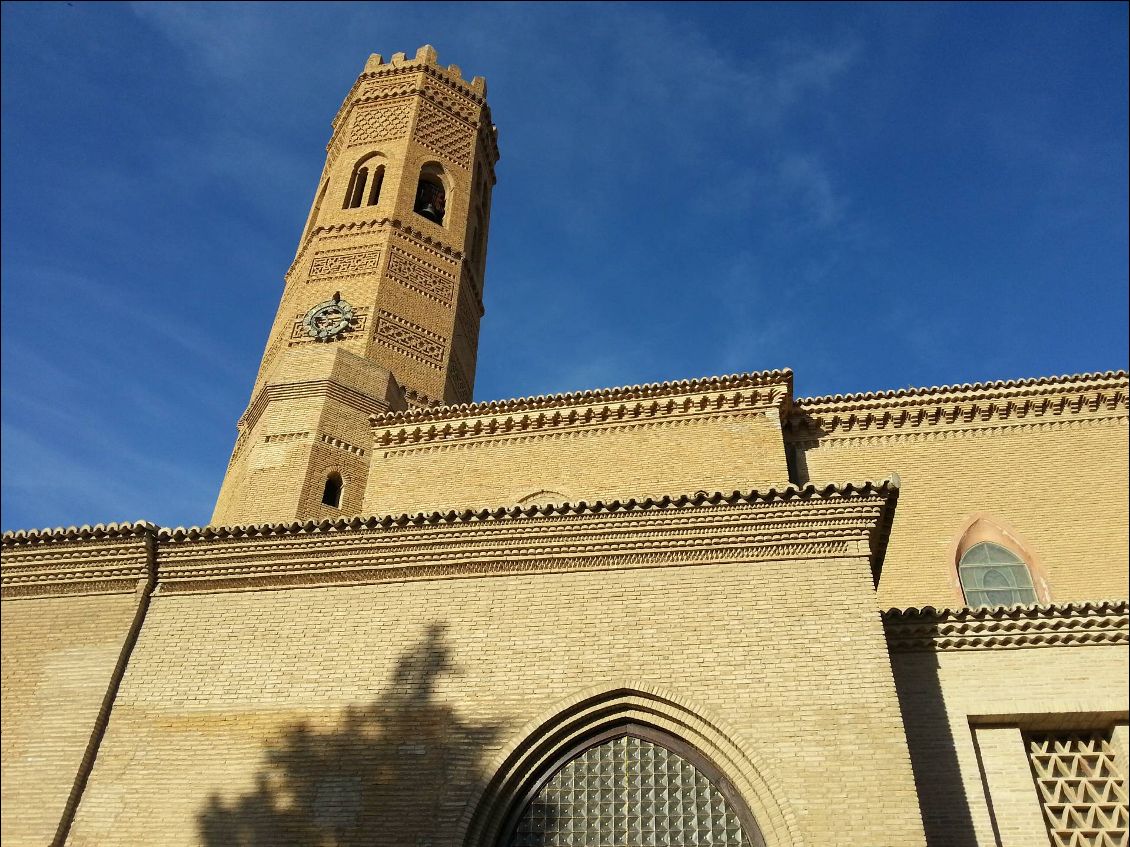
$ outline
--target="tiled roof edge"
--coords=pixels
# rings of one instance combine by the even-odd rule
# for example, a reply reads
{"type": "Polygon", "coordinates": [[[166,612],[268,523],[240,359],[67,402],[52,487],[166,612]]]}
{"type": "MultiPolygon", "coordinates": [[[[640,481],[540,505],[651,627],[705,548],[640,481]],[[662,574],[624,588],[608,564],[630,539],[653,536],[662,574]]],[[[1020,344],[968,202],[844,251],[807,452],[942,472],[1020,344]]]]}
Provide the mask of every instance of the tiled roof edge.
{"type": "Polygon", "coordinates": [[[898,623],[989,621],[1020,620],[1037,617],[1072,614],[1127,614],[1130,610],[1130,601],[1123,599],[1102,599],[1075,603],[1054,603],[985,607],[936,608],[932,606],[899,608],[889,608],[882,613],[885,622],[898,623]]]}
{"type": "Polygon", "coordinates": [[[374,416],[369,420],[376,426],[436,421],[482,414],[494,414],[530,411],[571,404],[649,399],[683,393],[756,387],[782,382],[788,385],[791,393],[793,371],[787,368],[682,380],[643,384],[479,402],[391,412],[374,416]]]}
{"type": "Polygon", "coordinates": [[[561,514],[591,514],[727,503],[842,497],[875,494],[887,497],[897,495],[900,483],[896,475],[877,481],[792,485],[758,490],[708,493],[700,491],[694,494],[653,498],[569,503],[516,505],[474,510],[470,509],[382,515],[345,517],[331,520],[222,526],[163,527],[147,522],[141,522],[34,530],[6,531],[1,542],[7,547],[42,542],[117,538],[155,533],[160,540],[174,540],[295,534],[393,526],[472,522],[561,514]]]}
{"type": "Polygon", "coordinates": [[[936,398],[940,399],[969,394],[1018,388],[1034,388],[1069,385],[1082,385],[1102,381],[1127,380],[1130,375],[1126,370],[1106,371],[1064,375],[923,387],[845,394],[840,394],[795,398],[792,405],[806,411],[809,407],[905,398],[930,400],[936,398]]]}
{"type": "Polygon", "coordinates": [[[878,481],[850,482],[838,484],[773,487],[763,490],[704,493],[654,498],[586,502],[503,506],[487,509],[420,513],[346,518],[331,520],[213,527],[165,528],[159,530],[158,538],[163,541],[175,541],[316,533],[396,526],[474,523],[555,515],[612,513],[695,506],[809,499],[877,495],[887,498],[897,495],[899,483],[896,477],[878,481]]]}
{"type": "Polygon", "coordinates": [[[158,525],[145,521],[114,523],[51,528],[7,531],[2,534],[2,545],[8,546],[52,540],[96,540],[133,537],[156,533],[161,529],[158,525]]]}

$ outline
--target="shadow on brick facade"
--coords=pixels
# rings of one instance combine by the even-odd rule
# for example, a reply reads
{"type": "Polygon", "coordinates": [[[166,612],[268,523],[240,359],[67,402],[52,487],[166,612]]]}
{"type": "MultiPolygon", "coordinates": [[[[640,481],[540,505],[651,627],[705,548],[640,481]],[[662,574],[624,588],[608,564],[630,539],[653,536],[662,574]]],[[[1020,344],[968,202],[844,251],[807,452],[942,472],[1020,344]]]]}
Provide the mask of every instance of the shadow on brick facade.
{"type": "Polygon", "coordinates": [[[895,682],[906,733],[915,784],[922,814],[927,844],[931,847],[960,847],[978,843],[957,752],[957,743],[943,696],[937,657],[930,653],[904,653],[892,657],[895,682]]]}
{"type": "Polygon", "coordinates": [[[346,847],[380,845],[427,847],[447,839],[465,804],[489,776],[483,773],[483,758],[505,727],[500,723],[468,723],[452,708],[436,700],[434,690],[441,675],[459,672],[452,665],[444,624],[431,624],[423,638],[399,658],[384,694],[368,706],[347,709],[336,725],[325,729],[300,722],[288,728],[268,749],[253,791],[229,802],[214,794],[197,817],[200,836],[206,847],[346,847]]]}

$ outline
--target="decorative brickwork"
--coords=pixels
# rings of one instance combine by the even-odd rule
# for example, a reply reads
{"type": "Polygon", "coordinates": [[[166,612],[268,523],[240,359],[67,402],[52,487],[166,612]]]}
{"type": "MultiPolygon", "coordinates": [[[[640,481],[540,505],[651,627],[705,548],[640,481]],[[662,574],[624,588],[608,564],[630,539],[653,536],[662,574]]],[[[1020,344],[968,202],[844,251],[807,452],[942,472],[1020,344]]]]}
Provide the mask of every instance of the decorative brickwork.
{"type": "Polygon", "coordinates": [[[1030,734],[1027,738],[1029,757],[1053,847],[1126,847],[1130,842],[1130,822],[1128,818],[1127,775],[1119,770],[1110,732],[1030,734]]]}
{"type": "Polygon", "coordinates": [[[437,369],[443,368],[446,352],[446,339],[396,315],[382,310],[378,313],[377,341],[410,357],[437,369]]]}
{"type": "Polygon", "coordinates": [[[376,273],[379,269],[381,252],[379,248],[378,249],[319,251],[312,261],[308,277],[311,281],[363,275],[376,273]]]}
{"type": "Polygon", "coordinates": [[[813,445],[848,439],[858,445],[866,440],[895,435],[909,435],[921,430],[949,432],[1028,426],[1050,419],[1081,418],[1125,418],[1127,414],[1127,371],[1110,371],[1101,373],[894,391],[795,399],[787,424],[788,439],[813,445]]]}
{"type": "Polygon", "coordinates": [[[318,433],[318,440],[327,445],[362,458],[367,453],[365,449],[354,445],[335,437],[322,433],[318,433]]]}
{"type": "Polygon", "coordinates": [[[407,136],[412,114],[412,104],[407,101],[390,104],[369,106],[358,109],[354,117],[348,144],[350,147],[397,139],[407,136]]]}
{"type": "Polygon", "coordinates": [[[444,157],[453,164],[465,170],[470,170],[472,161],[475,133],[471,128],[424,100],[421,104],[416,130],[416,138],[420,143],[444,157]]]}
{"type": "Polygon", "coordinates": [[[429,75],[425,80],[424,89],[424,94],[426,98],[469,124],[474,125],[478,120],[481,108],[480,104],[445,81],[429,75]]]}
{"type": "Polygon", "coordinates": [[[883,614],[890,648],[895,651],[996,649],[1130,643],[1130,606],[1125,600],[1077,604],[938,610],[928,607],[921,609],[891,609],[883,614]]]}
{"type": "Polygon", "coordinates": [[[355,102],[362,102],[377,99],[386,99],[410,95],[418,91],[419,77],[414,73],[403,77],[369,82],[360,87],[355,96],[355,102]]]}
{"type": "Polygon", "coordinates": [[[157,527],[145,522],[137,522],[40,531],[5,533],[3,567],[0,577],[3,599],[78,594],[133,593],[139,581],[144,581],[150,576],[153,564],[147,543],[156,535],[157,527]]]}
{"type": "Polygon", "coordinates": [[[433,264],[395,247],[390,247],[390,252],[388,272],[390,278],[411,289],[446,305],[450,304],[453,296],[457,279],[455,275],[433,264]]]}

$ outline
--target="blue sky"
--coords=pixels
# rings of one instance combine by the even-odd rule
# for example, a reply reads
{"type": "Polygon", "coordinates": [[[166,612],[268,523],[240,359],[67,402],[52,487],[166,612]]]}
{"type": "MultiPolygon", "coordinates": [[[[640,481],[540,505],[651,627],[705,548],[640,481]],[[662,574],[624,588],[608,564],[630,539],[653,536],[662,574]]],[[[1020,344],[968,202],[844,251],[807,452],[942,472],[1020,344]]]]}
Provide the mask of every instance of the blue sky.
{"type": "Polygon", "coordinates": [[[278,5],[87,4],[76,2],[2,6],[3,529],[143,519],[174,526],[207,522],[324,158],[330,120],[370,53],[409,52],[428,42],[469,76],[485,75],[502,151],[494,202],[476,400],[782,367],[794,368],[798,395],[808,395],[1122,368],[1127,365],[1127,4],[941,5],[482,4],[278,5]]]}

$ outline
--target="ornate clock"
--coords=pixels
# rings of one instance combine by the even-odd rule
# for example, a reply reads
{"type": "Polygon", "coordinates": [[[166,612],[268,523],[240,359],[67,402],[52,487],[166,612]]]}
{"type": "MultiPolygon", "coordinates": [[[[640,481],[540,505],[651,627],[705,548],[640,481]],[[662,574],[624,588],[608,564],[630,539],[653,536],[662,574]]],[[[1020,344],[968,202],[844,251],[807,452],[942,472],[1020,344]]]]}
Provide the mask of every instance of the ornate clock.
{"type": "Polygon", "coordinates": [[[354,313],[353,308],[346,302],[335,296],[332,300],[326,301],[315,306],[308,311],[303,319],[303,324],[307,335],[322,340],[326,340],[338,335],[348,329],[351,325],[354,313]]]}

